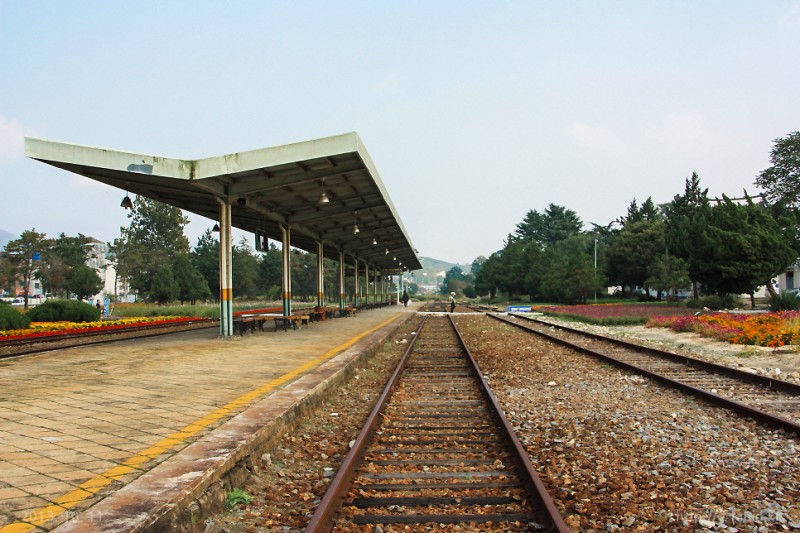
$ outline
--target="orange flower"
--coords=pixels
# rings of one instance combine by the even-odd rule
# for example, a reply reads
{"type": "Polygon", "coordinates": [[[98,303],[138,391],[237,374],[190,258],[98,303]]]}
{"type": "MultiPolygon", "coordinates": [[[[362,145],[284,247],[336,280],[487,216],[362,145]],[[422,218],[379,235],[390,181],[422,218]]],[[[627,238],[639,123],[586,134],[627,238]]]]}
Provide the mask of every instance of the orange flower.
{"type": "Polygon", "coordinates": [[[699,316],[681,317],[655,317],[648,322],[647,327],[668,327],[676,331],[689,331],[698,333],[705,336],[737,344],[776,347],[793,344],[800,344],[800,313],[792,310],[754,315],[749,315],[730,313],[712,313],[699,316]]]}

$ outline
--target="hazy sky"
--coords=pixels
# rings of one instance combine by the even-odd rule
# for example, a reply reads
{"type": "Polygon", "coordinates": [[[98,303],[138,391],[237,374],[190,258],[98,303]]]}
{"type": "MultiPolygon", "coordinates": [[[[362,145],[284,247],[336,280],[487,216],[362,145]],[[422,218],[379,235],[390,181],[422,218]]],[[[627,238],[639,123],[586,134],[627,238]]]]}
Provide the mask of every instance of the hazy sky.
{"type": "MultiPolygon", "coordinates": [[[[118,190],[23,157],[24,135],[171,157],[198,158],[357,131],[361,136],[414,243],[423,255],[463,264],[497,250],[529,210],[557,203],[575,211],[585,223],[606,224],[624,214],[632,198],[664,203],[683,191],[684,181],[695,170],[712,195],[753,193],[755,175],[768,166],[773,139],[800,129],[800,0],[554,1],[484,2],[461,1],[111,2],[0,0],[0,228],[16,234],[33,227],[52,236],[82,233],[110,242],[127,222],[118,190]]],[[[192,244],[213,222],[194,215],[186,231],[192,244]]]]}

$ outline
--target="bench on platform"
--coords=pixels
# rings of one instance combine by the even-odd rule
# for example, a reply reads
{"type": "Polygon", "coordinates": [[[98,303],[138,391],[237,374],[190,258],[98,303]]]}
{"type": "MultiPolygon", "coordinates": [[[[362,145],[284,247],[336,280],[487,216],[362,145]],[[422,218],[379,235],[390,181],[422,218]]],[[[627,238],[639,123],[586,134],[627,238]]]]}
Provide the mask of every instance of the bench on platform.
{"type": "Polygon", "coordinates": [[[255,328],[258,327],[262,332],[264,328],[264,324],[268,319],[276,316],[275,314],[269,313],[256,313],[252,314],[245,314],[234,317],[234,330],[238,330],[239,334],[243,336],[245,332],[248,328],[251,333],[255,333],[255,328]]]}
{"type": "Polygon", "coordinates": [[[344,316],[349,317],[354,317],[356,314],[358,310],[356,307],[352,306],[347,306],[349,307],[345,307],[342,311],[344,316]]]}
{"type": "Polygon", "coordinates": [[[324,307],[320,306],[316,306],[310,313],[311,319],[313,321],[323,321],[327,320],[329,311],[324,307]]]}
{"type": "Polygon", "coordinates": [[[290,326],[294,329],[298,329],[298,325],[308,325],[310,321],[310,316],[306,315],[288,315],[284,316],[279,316],[273,317],[275,324],[275,331],[277,331],[279,326],[283,326],[284,331],[287,331],[290,326]]]}

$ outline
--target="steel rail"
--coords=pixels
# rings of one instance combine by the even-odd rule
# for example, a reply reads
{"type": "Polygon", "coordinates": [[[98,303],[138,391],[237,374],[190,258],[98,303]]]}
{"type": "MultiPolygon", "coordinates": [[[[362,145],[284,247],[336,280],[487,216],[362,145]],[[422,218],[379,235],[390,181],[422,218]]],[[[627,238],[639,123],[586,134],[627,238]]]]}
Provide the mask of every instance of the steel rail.
{"type": "MultiPolygon", "coordinates": [[[[367,455],[370,442],[376,434],[391,396],[398,385],[428,317],[424,317],[419,327],[361,431],[304,531],[308,533],[326,531],[330,529],[340,508],[351,488],[363,458],[367,455]]],[[[564,533],[570,531],[559,514],[557,509],[531,464],[527,453],[519,440],[514,434],[512,425],[508,421],[464,342],[451,317],[449,323],[466,356],[471,375],[477,377],[478,387],[495,422],[495,428],[506,445],[506,450],[513,458],[516,474],[527,494],[531,506],[541,513],[541,519],[548,522],[549,530],[564,533]]],[[[438,523],[450,523],[471,522],[475,515],[453,514],[449,515],[436,515],[434,521],[438,523]]],[[[453,484],[425,484],[417,487],[446,488],[468,488],[470,484],[457,483],[453,484]]],[[[469,503],[473,498],[445,498],[431,499],[431,503],[440,500],[445,504],[469,503]]],[[[387,515],[381,517],[383,523],[403,522],[402,517],[387,515]]],[[[503,515],[486,514],[481,517],[495,522],[509,519],[503,515]]],[[[471,476],[478,477],[491,472],[474,472],[471,476]]],[[[416,440],[408,443],[393,441],[402,448],[403,444],[415,444],[416,440]]],[[[488,500],[483,497],[474,499],[485,504],[488,500]]],[[[369,505],[371,499],[367,498],[361,504],[369,505]]],[[[426,477],[426,473],[420,473],[415,477],[426,477]]],[[[394,500],[382,498],[383,503],[394,500]]],[[[386,485],[393,488],[397,485],[386,485]]],[[[438,464],[449,463],[445,461],[438,464]]]]}
{"type": "MultiPolygon", "coordinates": [[[[587,354],[638,374],[643,375],[670,386],[694,395],[721,407],[727,408],[771,426],[800,434],[800,424],[782,417],[761,410],[745,404],[652,371],[634,364],[629,363],[558,337],[530,327],[525,324],[494,314],[486,314],[498,321],[541,336],[568,348],[587,354]]],[[[696,362],[698,367],[710,372],[717,368],[740,373],[746,378],[752,378],[754,375],[745,372],[679,355],[641,346],[623,341],[560,326],[560,329],[574,333],[625,346],[657,356],[668,354],[674,356],[688,365],[692,365],[696,362]]],[[[547,327],[556,326],[546,322],[527,319],[547,327]]],[[[779,380],[767,379],[765,381],[773,384],[779,380]]],[[[729,372],[724,373],[729,377],[735,376],[729,372]]],[[[788,385],[795,385],[790,383],[782,382],[788,385]]],[[[520,318],[517,314],[512,316],[520,318]]]]}
{"type": "Polygon", "coordinates": [[[714,373],[725,375],[743,381],[771,389],[785,392],[796,395],[800,395],[800,385],[782,380],[743,371],[723,365],[678,354],[590,332],[583,331],[560,324],[555,324],[526,316],[510,313],[509,316],[529,322],[583,336],[605,342],[609,342],[623,347],[663,358],[686,365],[704,369],[714,373]]]}
{"type": "Polygon", "coordinates": [[[337,473],[304,531],[308,533],[327,531],[333,521],[334,516],[349,489],[355,473],[365,454],[370,441],[381,421],[381,415],[405,368],[422,329],[427,319],[423,317],[410,343],[367,419],[363,427],[342,463],[337,473]]]}
{"type": "Polygon", "coordinates": [[[571,531],[562,518],[557,508],[531,462],[528,453],[517,436],[512,425],[506,417],[501,406],[481,371],[479,366],[464,340],[460,331],[453,320],[453,316],[448,316],[450,321],[463,347],[479,381],[482,392],[492,408],[491,410],[493,415],[504,430],[502,436],[515,451],[514,458],[518,470],[521,474],[529,494],[536,498],[539,507],[543,509],[552,522],[554,531],[571,531]]]}

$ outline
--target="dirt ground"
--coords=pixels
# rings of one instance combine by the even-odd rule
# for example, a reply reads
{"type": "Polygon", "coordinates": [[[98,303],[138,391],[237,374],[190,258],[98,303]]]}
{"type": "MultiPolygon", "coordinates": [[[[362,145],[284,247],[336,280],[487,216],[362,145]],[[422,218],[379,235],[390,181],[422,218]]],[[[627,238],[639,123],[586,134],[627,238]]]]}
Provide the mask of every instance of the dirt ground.
{"type": "Polygon", "coordinates": [[[596,326],[570,322],[563,322],[551,317],[538,317],[554,323],[563,323],[570,326],[643,344],[733,367],[749,369],[759,374],[768,375],[789,381],[800,383],[800,346],[787,346],[776,349],[754,346],[735,345],[706,338],[694,333],[678,333],[666,328],[649,328],[642,326],[596,326]]]}

